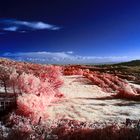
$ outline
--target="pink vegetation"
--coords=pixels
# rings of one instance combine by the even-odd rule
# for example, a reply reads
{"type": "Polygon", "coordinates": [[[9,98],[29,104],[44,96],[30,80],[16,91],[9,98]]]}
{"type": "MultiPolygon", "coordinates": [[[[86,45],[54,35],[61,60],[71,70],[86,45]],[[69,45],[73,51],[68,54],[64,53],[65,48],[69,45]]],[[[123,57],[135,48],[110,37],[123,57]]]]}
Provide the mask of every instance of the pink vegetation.
{"type": "Polygon", "coordinates": [[[48,105],[62,97],[64,95],[59,92],[59,88],[62,86],[63,82],[61,78],[61,67],[55,66],[44,66],[43,68],[36,72],[36,70],[30,71],[30,73],[24,73],[27,71],[20,73],[16,72],[16,70],[13,71],[10,76],[9,81],[11,84],[11,86],[17,94],[18,95],[17,100],[17,109],[16,113],[31,118],[32,121],[37,122],[38,122],[39,118],[44,119],[44,120],[48,117],[47,110],[48,105]]]}
{"type": "Polygon", "coordinates": [[[44,118],[45,120],[48,116],[47,111],[48,104],[49,105],[53,102],[57,101],[59,98],[63,97],[63,94],[59,92],[59,88],[62,86],[63,82],[61,78],[62,71],[62,67],[49,65],[49,66],[37,64],[28,63],[24,62],[18,62],[6,60],[1,60],[0,63],[0,82],[1,86],[5,89],[5,93],[10,92],[14,93],[17,97],[17,109],[16,113],[30,118],[37,123],[40,117],[42,121],[44,118]]]}
{"type": "Polygon", "coordinates": [[[103,91],[108,92],[114,92],[114,96],[121,98],[125,98],[134,99],[134,100],[139,98],[140,89],[137,89],[130,85],[127,81],[123,80],[117,76],[111,75],[113,74],[102,73],[95,71],[91,71],[88,69],[83,69],[79,66],[68,66],[64,68],[64,75],[82,75],[89,79],[92,83],[102,88],[103,91]]]}

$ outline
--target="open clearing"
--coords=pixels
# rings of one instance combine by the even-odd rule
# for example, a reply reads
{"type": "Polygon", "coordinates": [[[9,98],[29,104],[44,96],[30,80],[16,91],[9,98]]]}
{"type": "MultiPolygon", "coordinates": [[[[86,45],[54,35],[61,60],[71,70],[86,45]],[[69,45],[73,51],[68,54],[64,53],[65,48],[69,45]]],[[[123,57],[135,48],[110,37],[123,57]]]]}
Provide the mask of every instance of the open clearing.
{"type": "Polygon", "coordinates": [[[65,76],[63,77],[64,81],[64,86],[61,88],[61,92],[64,94],[65,98],[54,105],[49,106],[47,111],[49,115],[49,119],[53,120],[54,119],[69,119],[83,121],[88,121],[97,122],[95,121],[102,122],[120,122],[124,122],[126,118],[135,119],[139,119],[140,113],[140,102],[123,100],[121,99],[112,99],[110,98],[113,93],[106,93],[101,90],[102,89],[95,85],[92,85],[90,81],[84,77],[75,75],[76,76],[65,76]]]}

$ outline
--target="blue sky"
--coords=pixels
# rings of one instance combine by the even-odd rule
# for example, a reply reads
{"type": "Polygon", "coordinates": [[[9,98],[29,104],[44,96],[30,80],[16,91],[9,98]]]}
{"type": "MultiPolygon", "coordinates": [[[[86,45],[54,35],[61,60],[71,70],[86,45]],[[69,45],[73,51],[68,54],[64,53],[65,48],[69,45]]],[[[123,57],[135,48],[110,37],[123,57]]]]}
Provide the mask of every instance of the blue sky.
{"type": "Polygon", "coordinates": [[[33,61],[51,63],[93,63],[126,61],[134,59],[140,59],[140,0],[71,0],[46,0],[38,1],[40,0],[20,1],[15,0],[11,1],[4,0],[6,1],[0,3],[0,57],[8,57],[23,61],[33,61]]]}

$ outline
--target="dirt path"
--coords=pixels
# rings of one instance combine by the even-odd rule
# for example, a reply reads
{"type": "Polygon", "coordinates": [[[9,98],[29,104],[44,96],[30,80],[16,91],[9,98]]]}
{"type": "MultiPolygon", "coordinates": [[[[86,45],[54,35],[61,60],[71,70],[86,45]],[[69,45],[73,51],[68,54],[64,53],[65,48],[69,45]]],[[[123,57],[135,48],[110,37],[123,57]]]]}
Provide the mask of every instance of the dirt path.
{"type": "Polygon", "coordinates": [[[49,106],[47,111],[50,115],[50,119],[62,118],[66,118],[71,119],[83,121],[102,121],[100,122],[109,121],[125,121],[126,118],[137,119],[139,119],[140,113],[140,103],[138,102],[130,101],[126,101],[119,99],[110,99],[111,95],[111,93],[104,93],[100,88],[95,85],[92,85],[89,80],[81,76],[64,76],[64,85],[61,89],[61,92],[65,95],[65,99],[63,101],[59,102],[55,105],[49,106]]]}

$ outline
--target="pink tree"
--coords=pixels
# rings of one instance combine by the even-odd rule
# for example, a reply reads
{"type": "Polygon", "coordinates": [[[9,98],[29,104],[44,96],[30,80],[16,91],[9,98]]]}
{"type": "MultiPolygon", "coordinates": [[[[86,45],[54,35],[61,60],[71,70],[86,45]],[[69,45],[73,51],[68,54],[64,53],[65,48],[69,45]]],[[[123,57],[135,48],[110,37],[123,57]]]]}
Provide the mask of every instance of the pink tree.
{"type": "Polygon", "coordinates": [[[61,86],[57,84],[59,80],[57,78],[60,76],[54,71],[58,69],[52,70],[51,71],[52,67],[50,67],[48,71],[47,70],[46,73],[42,73],[41,72],[40,77],[37,77],[32,74],[28,74],[24,73],[20,75],[18,81],[18,85],[22,93],[22,95],[19,95],[18,99],[17,100],[18,108],[17,113],[24,115],[31,118],[36,122],[38,121],[40,117],[45,120],[48,115],[47,112],[47,107],[54,99],[56,94],[59,94],[58,89],[61,86]],[[53,82],[55,83],[52,83],[53,82]]]}

